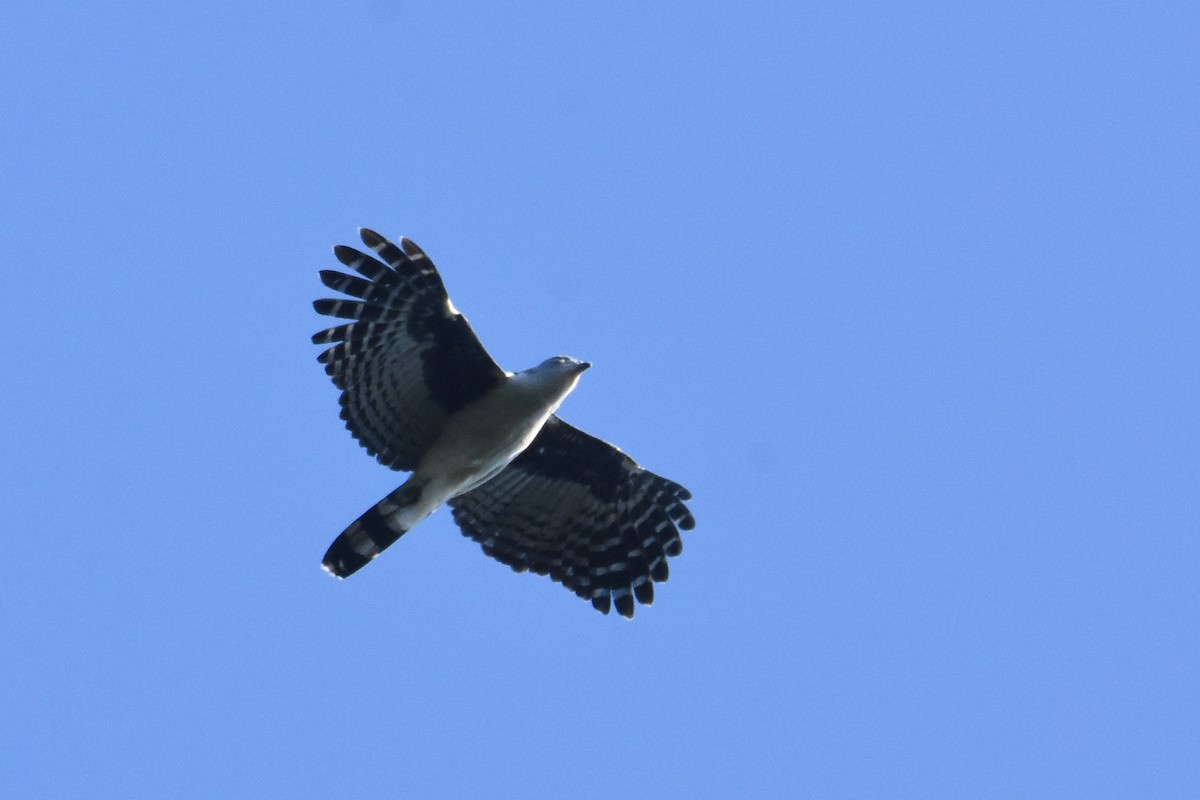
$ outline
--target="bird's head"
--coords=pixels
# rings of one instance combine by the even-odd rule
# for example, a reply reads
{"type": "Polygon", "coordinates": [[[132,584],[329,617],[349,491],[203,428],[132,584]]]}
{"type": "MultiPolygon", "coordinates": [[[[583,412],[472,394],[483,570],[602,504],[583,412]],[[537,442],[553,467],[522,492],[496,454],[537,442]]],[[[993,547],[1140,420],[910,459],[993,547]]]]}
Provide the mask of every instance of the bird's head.
{"type": "Polygon", "coordinates": [[[559,375],[568,375],[577,376],[592,366],[589,362],[583,362],[568,356],[558,355],[544,361],[534,369],[548,374],[559,375]]]}
{"type": "Polygon", "coordinates": [[[531,387],[557,405],[575,386],[581,374],[592,365],[567,356],[556,356],[546,360],[538,365],[512,376],[517,383],[531,387]]]}

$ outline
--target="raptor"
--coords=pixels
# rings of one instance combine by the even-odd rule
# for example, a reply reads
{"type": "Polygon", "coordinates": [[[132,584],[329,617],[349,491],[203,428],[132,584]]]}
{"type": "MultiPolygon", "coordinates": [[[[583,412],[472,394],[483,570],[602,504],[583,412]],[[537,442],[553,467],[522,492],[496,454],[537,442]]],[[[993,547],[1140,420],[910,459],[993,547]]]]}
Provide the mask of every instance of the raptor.
{"type": "Polygon", "coordinates": [[[320,271],[321,282],[346,298],[315,300],[316,312],[349,321],[313,335],[314,344],[330,345],[318,358],[340,391],[341,417],[354,437],[383,465],[411,474],[406,481],[347,527],[328,548],[322,567],[341,579],[353,574],[445,503],[464,534],[480,544],[485,553],[516,570],[548,575],[605,614],[613,607],[624,617],[633,617],[635,603],[652,604],[655,584],[668,578],[668,559],[682,552],[680,531],[694,528],[687,489],[640,466],[619,449],[564,422],[554,413],[591,364],[558,355],[522,372],[505,372],[487,353],[464,316],[452,305],[434,264],[420,248],[404,237],[397,246],[372,230],[360,229],[361,240],[374,255],[343,245],[333,248],[337,259],[357,275],[331,270],[320,271]]]}

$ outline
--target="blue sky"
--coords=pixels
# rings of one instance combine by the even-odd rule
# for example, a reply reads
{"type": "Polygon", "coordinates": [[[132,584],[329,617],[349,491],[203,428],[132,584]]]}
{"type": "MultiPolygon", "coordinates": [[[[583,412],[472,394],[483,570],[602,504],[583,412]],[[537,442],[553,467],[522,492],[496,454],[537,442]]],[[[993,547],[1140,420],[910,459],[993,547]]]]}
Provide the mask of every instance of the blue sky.
{"type": "Polygon", "coordinates": [[[0,213],[9,278],[8,353],[0,436],[7,570],[0,593],[0,786],[12,797],[1168,797],[1200,795],[1198,346],[1200,166],[1200,13],[1193,4],[447,4],[9,3],[0,12],[0,213]],[[519,370],[561,351],[595,363],[561,414],[692,489],[697,522],[655,603],[630,622],[600,615],[545,579],[515,574],[480,554],[441,511],[351,581],[334,582],[317,566],[331,538],[402,479],[361,452],[337,419],[336,392],[315,361],[317,274],[360,225],[415,239],[437,262],[454,299],[501,365],[519,370]]]}

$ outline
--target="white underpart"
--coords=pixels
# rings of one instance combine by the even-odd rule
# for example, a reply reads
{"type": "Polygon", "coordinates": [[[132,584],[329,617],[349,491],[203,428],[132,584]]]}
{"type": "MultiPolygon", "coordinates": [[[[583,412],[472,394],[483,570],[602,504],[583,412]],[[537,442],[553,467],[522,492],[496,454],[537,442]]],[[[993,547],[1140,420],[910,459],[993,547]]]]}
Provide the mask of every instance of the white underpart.
{"type": "Polygon", "coordinates": [[[417,503],[396,509],[390,518],[402,529],[409,530],[447,501],[476,487],[493,477],[529,446],[546,422],[577,383],[580,372],[542,365],[533,369],[510,375],[491,392],[448,418],[441,433],[424,454],[408,483],[422,488],[417,503]]]}

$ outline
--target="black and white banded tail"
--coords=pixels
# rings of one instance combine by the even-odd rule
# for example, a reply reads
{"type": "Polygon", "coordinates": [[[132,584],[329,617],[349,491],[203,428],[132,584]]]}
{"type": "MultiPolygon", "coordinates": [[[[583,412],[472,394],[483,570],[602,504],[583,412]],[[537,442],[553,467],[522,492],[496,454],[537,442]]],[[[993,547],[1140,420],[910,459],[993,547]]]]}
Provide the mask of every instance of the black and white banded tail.
{"type": "Polygon", "coordinates": [[[335,539],[324,556],[322,567],[331,574],[339,578],[344,578],[356,572],[396,541],[408,530],[400,521],[403,512],[419,500],[420,488],[406,482],[362,515],[335,539]]]}

